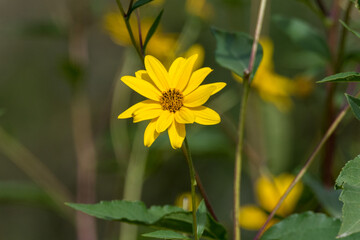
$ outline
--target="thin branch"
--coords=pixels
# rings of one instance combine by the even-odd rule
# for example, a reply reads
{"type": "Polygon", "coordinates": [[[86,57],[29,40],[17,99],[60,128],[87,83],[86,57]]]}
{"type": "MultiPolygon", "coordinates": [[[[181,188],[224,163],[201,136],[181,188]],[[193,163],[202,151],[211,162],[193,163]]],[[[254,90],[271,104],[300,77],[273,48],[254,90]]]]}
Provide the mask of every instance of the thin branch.
{"type": "Polygon", "coordinates": [[[142,63],[144,62],[144,57],[139,48],[137,45],[136,41],[129,22],[129,18],[127,18],[127,14],[125,12],[120,0],[116,0],[118,7],[125,22],[126,27],[130,37],[132,44],[136,51],[142,63]]]}
{"type": "Polygon", "coordinates": [[[143,44],[142,35],[141,22],[140,13],[139,9],[137,9],[135,14],[136,14],[138,26],[138,32],[139,40],[140,50],[143,57],[144,55],[144,48],[143,44]]]}
{"type": "Polygon", "coordinates": [[[319,10],[320,9],[324,16],[327,16],[328,15],[328,11],[325,6],[322,0],[316,0],[316,2],[318,6],[319,10]]]}
{"type": "Polygon", "coordinates": [[[214,211],[212,205],[211,205],[205,190],[203,186],[200,178],[199,175],[195,169],[195,174],[197,185],[201,195],[203,198],[208,211],[217,222],[218,220],[217,216],[216,216],[214,211]]]}
{"type": "Polygon", "coordinates": [[[234,240],[240,240],[241,236],[239,223],[240,205],[241,181],[241,170],[243,149],[244,135],[244,131],[246,115],[246,109],[248,96],[250,89],[250,79],[254,66],[258,43],[263,23],[267,0],[261,0],[260,4],[259,11],[256,28],[255,27],[254,41],[252,47],[248,69],[244,70],[244,74],[243,89],[241,106],[239,118],[238,137],[235,155],[234,181],[234,204],[233,221],[234,240]]]}

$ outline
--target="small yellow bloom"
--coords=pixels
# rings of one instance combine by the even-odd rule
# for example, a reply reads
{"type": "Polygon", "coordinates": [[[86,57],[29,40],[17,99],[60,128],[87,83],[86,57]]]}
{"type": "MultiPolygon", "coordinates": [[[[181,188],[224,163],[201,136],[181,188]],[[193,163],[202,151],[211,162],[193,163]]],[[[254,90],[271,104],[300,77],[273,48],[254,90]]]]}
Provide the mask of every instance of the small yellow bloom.
{"type": "Polygon", "coordinates": [[[193,72],[193,68],[198,56],[196,54],[186,59],[181,57],[176,59],[171,65],[168,72],[160,61],[153,56],[147,55],[144,61],[146,70],[136,71],[135,76],[125,76],[120,79],[131,88],[148,99],[134,105],[119,115],[119,119],[129,118],[133,117],[133,122],[138,122],[146,120],[151,120],[145,131],[144,138],[144,145],[149,147],[162,132],[168,130],[171,145],[174,149],[181,147],[186,134],[185,128],[185,124],[197,123],[205,125],[212,125],[220,122],[220,116],[213,110],[202,105],[214,94],[224,88],[226,84],[222,82],[200,85],[206,77],[212,70],[208,67],[202,68],[193,72]]]}
{"type": "MultiPolygon", "coordinates": [[[[292,80],[286,77],[280,75],[276,73],[274,69],[273,58],[273,44],[271,40],[267,38],[262,38],[260,42],[263,48],[263,58],[255,74],[254,78],[252,82],[252,87],[256,89],[262,99],[275,105],[279,110],[283,111],[287,111],[291,108],[293,103],[291,97],[295,95],[301,95],[304,91],[307,93],[312,90],[311,85],[311,81],[305,82],[292,81],[292,80]]],[[[242,83],[242,78],[234,74],[233,73],[234,78],[242,83]]]]}
{"type": "MultiPolygon", "coordinates": [[[[263,210],[258,207],[254,205],[245,205],[247,206],[242,207],[240,211],[239,221],[242,228],[249,230],[256,230],[260,229],[267,219],[268,216],[263,210]]],[[[266,226],[269,227],[278,222],[278,220],[276,219],[272,219],[268,225],[266,226]]]]}
{"type": "Polygon", "coordinates": [[[212,5],[205,0],[187,0],[186,3],[186,11],[191,14],[199,17],[205,20],[207,20],[211,18],[213,16],[214,12],[212,5]]]}
{"type": "MultiPolygon", "coordinates": [[[[240,225],[242,227],[249,230],[256,230],[260,228],[265,222],[267,218],[267,213],[264,211],[271,212],[281,197],[293,180],[294,176],[290,174],[282,174],[272,179],[270,179],[263,176],[259,178],[256,182],[255,187],[255,191],[259,204],[261,208],[254,205],[246,205],[241,207],[239,219],[240,225]]],[[[295,208],[298,201],[301,195],[303,189],[303,185],[301,183],[297,183],[293,189],[284,201],[280,208],[277,210],[277,215],[284,217],[292,213],[295,208]]],[[[275,219],[270,222],[269,227],[278,221],[275,219]]]]}
{"type": "MultiPolygon", "coordinates": [[[[178,196],[175,201],[175,205],[182,208],[187,211],[192,211],[192,196],[190,192],[186,192],[178,196]]],[[[200,197],[198,195],[194,195],[196,196],[196,204],[197,208],[200,203],[200,197]]]]}

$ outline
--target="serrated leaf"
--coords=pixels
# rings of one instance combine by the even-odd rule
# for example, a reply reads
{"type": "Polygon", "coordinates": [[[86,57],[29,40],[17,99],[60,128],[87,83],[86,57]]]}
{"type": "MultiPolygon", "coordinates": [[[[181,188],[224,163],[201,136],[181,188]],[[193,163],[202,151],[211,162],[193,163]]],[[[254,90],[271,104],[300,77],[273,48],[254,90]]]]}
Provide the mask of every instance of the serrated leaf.
{"type": "Polygon", "coordinates": [[[139,0],[135,2],[132,6],[127,14],[127,16],[125,17],[129,18],[132,12],[136,9],[146,4],[151,2],[152,1],[154,0],[139,0]]]}
{"type": "MultiPolygon", "coordinates": [[[[183,233],[192,234],[192,213],[177,207],[168,205],[164,206],[153,206],[147,209],[144,203],[137,201],[133,202],[120,200],[116,200],[112,201],[103,201],[97,204],[83,204],[67,203],[67,205],[75,209],[95,217],[107,220],[118,221],[141,225],[145,225],[151,227],[183,232],[183,233]]],[[[213,220],[207,212],[207,219],[208,217],[203,236],[212,239],[226,240],[226,232],[223,226],[213,220]]]]}
{"type": "Polygon", "coordinates": [[[160,231],[155,231],[150,233],[142,234],[143,237],[153,238],[168,239],[180,239],[191,240],[191,239],[179,233],[173,231],[165,230],[158,230],[160,231]]]}
{"type": "MultiPolygon", "coordinates": [[[[264,234],[261,238],[261,240],[315,240],[335,240],[339,228],[341,223],[339,219],[332,218],[325,215],[321,213],[306,212],[299,214],[294,214],[286,218],[273,226],[268,230],[264,234]]],[[[354,240],[359,239],[360,235],[356,234],[345,238],[347,240],[354,240]]]]}
{"type": "Polygon", "coordinates": [[[343,72],[345,73],[340,73],[333,75],[327,77],[319,81],[317,81],[317,83],[334,82],[360,82],[360,73],[354,72],[343,72]]]}
{"type": "Polygon", "coordinates": [[[330,52],[327,46],[325,39],[316,31],[315,31],[313,27],[309,25],[305,22],[301,20],[293,18],[289,18],[282,16],[277,15],[273,17],[273,20],[280,30],[284,32],[291,40],[293,43],[302,48],[316,53],[326,59],[330,59],[330,52]]]}
{"type": "Polygon", "coordinates": [[[342,211],[342,204],[339,200],[340,192],[339,190],[329,189],[325,188],[319,181],[312,177],[308,174],[307,174],[303,177],[303,181],[312,191],[321,205],[328,213],[334,217],[339,218],[341,217],[342,211]]]}
{"type": "Polygon", "coordinates": [[[341,171],[336,181],[336,187],[343,189],[341,194],[340,199],[344,204],[342,211],[342,222],[341,227],[339,233],[338,232],[339,237],[344,237],[354,233],[360,232],[360,207],[359,209],[360,201],[360,155],[354,159],[348,162],[341,171]]]}
{"type": "Polygon", "coordinates": [[[197,223],[197,233],[199,240],[202,235],[205,229],[205,228],[207,221],[207,209],[204,201],[203,199],[200,203],[196,213],[197,223]]]}
{"type": "Polygon", "coordinates": [[[150,28],[146,36],[145,42],[144,43],[143,50],[145,53],[146,47],[151,38],[155,32],[159,24],[164,10],[162,10],[156,18],[150,28]]]}
{"type": "MultiPolygon", "coordinates": [[[[216,28],[212,28],[211,30],[216,40],[217,46],[215,52],[215,56],[216,60],[222,67],[226,68],[235,73],[241,77],[244,77],[244,72],[248,67],[249,64],[253,40],[250,36],[244,33],[240,32],[230,32],[222,30],[216,28]]],[[[263,54],[263,50],[260,44],[258,46],[255,58],[254,67],[250,77],[251,80],[255,74],[258,67],[261,61],[263,54]]]]}
{"type": "Polygon", "coordinates": [[[351,32],[359,38],[360,38],[360,33],[349,27],[346,23],[341,20],[339,20],[342,25],[349,31],[351,32]]]}
{"type": "Polygon", "coordinates": [[[347,94],[345,94],[346,97],[349,104],[351,108],[353,113],[358,120],[360,120],[360,99],[359,99],[347,94]]]}

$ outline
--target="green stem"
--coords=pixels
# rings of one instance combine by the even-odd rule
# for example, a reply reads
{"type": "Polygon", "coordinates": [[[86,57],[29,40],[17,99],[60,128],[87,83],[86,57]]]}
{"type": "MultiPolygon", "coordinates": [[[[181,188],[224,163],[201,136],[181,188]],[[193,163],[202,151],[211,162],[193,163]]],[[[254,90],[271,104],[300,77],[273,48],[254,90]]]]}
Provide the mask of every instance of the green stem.
{"type": "Polygon", "coordinates": [[[187,138],[184,139],[184,144],[182,145],[182,149],[187,160],[188,165],[190,174],[191,185],[192,205],[193,225],[193,231],[194,239],[197,240],[198,240],[197,230],[196,211],[197,206],[196,205],[196,195],[195,188],[197,184],[195,175],[195,171],[191,155],[187,140],[187,138]]]}
{"type": "Polygon", "coordinates": [[[246,114],[247,101],[250,88],[251,77],[254,66],[256,55],[258,43],[263,23],[267,0],[261,0],[259,10],[252,48],[248,68],[244,72],[243,85],[243,89],[241,107],[239,119],[238,136],[236,151],[234,175],[234,214],[233,218],[234,224],[233,228],[234,232],[234,240],[240,240],[241,238],[239,222],[240,206],[241,179],[242,154],[243,150],[244,128],[245,124],[246,114]]]}
{"type": "MultiPolygon", "coordinates": [[[[346,41],[348,34],[348,30],[343,27],[342,27],[340,39],[338,54],[336,61],[335,68],[335,72],[340,72],[342,68],[344,58],[345,46],[346,41]]],[[[347,25],[350,19],[350,15],[353,3],[350,0],[346,8],[344,19],[343,21],[344,21],[347,25]]]]}
{"type": "Polygon", "coordinates": [[[243,149],[244,129],[245,125],[247,101],[250,88],[249,81],[244,79],[244,82],[242,96],[241,107],[239,119],[238,134],[238,143],[236,149],[235,167],[234,174],[234,231],[234,239],[239,240],[240,238],[239,218],[240,208],[240,195],[241,175],[242,155],[243,149]]]}
{"type": "Polygon", "coordinates": [[[45,191],[53,200],[65,218],[66,217],[70,222],[74,223],[74,215],[72,211],[64,205],[64,202],[70,202],[74,200],[71,194],[67,188],[49,169],[46,165],[41,162],[38,158],[16,139],[12,136],[7,133],[1,126],[0,129],[0,152],[10,160],[20,169],[33,181],[45,191]]]}
{"type": "Polygon", "coordinates": [[[118,7],[125,22],[132,44],[134,47],[138,55],[142,61],[143,63],[144,61],[144,57],[137,45],[129,22],[129,18],[128,18],[126,13],[125,12],[120,0],[116,0],[118,7]]]}

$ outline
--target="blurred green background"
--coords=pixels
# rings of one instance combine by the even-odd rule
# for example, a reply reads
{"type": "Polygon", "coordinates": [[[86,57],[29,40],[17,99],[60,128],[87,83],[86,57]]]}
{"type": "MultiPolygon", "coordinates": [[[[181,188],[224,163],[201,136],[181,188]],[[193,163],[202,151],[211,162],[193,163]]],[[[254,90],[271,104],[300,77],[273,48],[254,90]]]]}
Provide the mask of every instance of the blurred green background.
{"type": "MultiPolygon", "coordinates": [[[[68,189],[75,200],[76,190],[77,159],[74,144],[71,108],[76,90],[69,83],[69,53],[69,32],[75,22],[84,22],[86,30],[88,61],[84,70],[84,81],[77,86],[84,92],[90,107],[90,120],[96,152],[96,201],[122,199],[128,156],[137,128],[144,129],[145,124],[132,124],[132,120],[116,120],[116,116],[140,98],[124,85],[118,85],[128,98],[125,102],[114,102],[114,97],[119,89],[115,87],[121,75],[134,73],[141,65],[131,47],[120,46],[113,42],[104,27],[104,17],[108,12],[117,11],[115,0],[82,2],[86,8],[80,10],[75,20],[71,21],[72,7],[77,4],[67,1],[34,1],[2,0],[0,4],[0,156],[0,239],[12,240],[23,239],[31,240],[48,239],[77,239],[74,220],[66,216],[48,195],[14,160],[19,153],[22,166],[28,165],[27,158],[16,150],[14,155],[5,151],[14,141],[26,148],[68,189]],[[128,137],[118,151],[125,151],[121,159],[113,153],[117,143],[113,141],[115,135],[128,137]],[[124,128],[128,132],[117,132],[124,128]]],[[[291,80],[304,73],[309,73],[312,89],[305,97],[291,96],[292,106],[288,111],[280,111],[273,103],[262,100],[255,88],[250,95],[245,143],[257,160],[244,162],[241,200],[243,204],[255,201],[253,193],[253,182],[259,175],[258,166],[252,162],[265,166],[274,176],[284,172],[295,173],[306,159],[320,138],[324,126],[325,86],[314,84],[326,74],[326,64],[314,54],[303,50],[290,41],[271,21],[271,16],[276,14],[303,19],[325,36],[321,22],[314,13],[300,1],[272,0],[266,15],[263,34],[273,40],[275,71],[291,80]]],[[[201,25],[196,42],[205,48],[204,65],[215,69],[206,82],[225,81],[228,87],[210,99],[209,104],[222,115],[222,123],[215,126],[192,125],[187,127],[187,133],[195,164],[216,213],[231,235],[232,214],[233,164],[241,84],[235,81],[230,72],[220,67],[214,60],[215,40],[210,31],[210,26],[251,33],[256,15],[256,1],[224,0],[207,0],[213,11],[210,18],[196,20],[201,25]]],[[[149,150],[141,199],[147,206],[154,205],[173,204],[179,194],[190,191],[187,166],[181,150],[172,150],[166,133],[162,134],[149,150]]],[[[333,176],[336,177],[344,163],[359,153],[360,124],[349,114],[338,129],[333,176]]],[[[154,18],[161,8],[165,9],[162,21],[163,32],[179,33],[191,16],[186,10],[184,1],[167,0],[163,5],[147,5],[140,9],[142,14],[154,18]]],[[[118,239],[119,224],[97,220],[99,239],[118,239]]],[[[343,105],[345,86],[339,86],[335,98],[336,107],[343,105]]],[[[321,154],[310,171],[321,179],[321,154]]],[[[308,193],[303,202],[310,201],[315,197],[308,193]]],[[[350,37],[349,49],[355,48],[350,37]]],[[[254,233],[244,231],[244,236],[250,236],[254,233]]]]}

